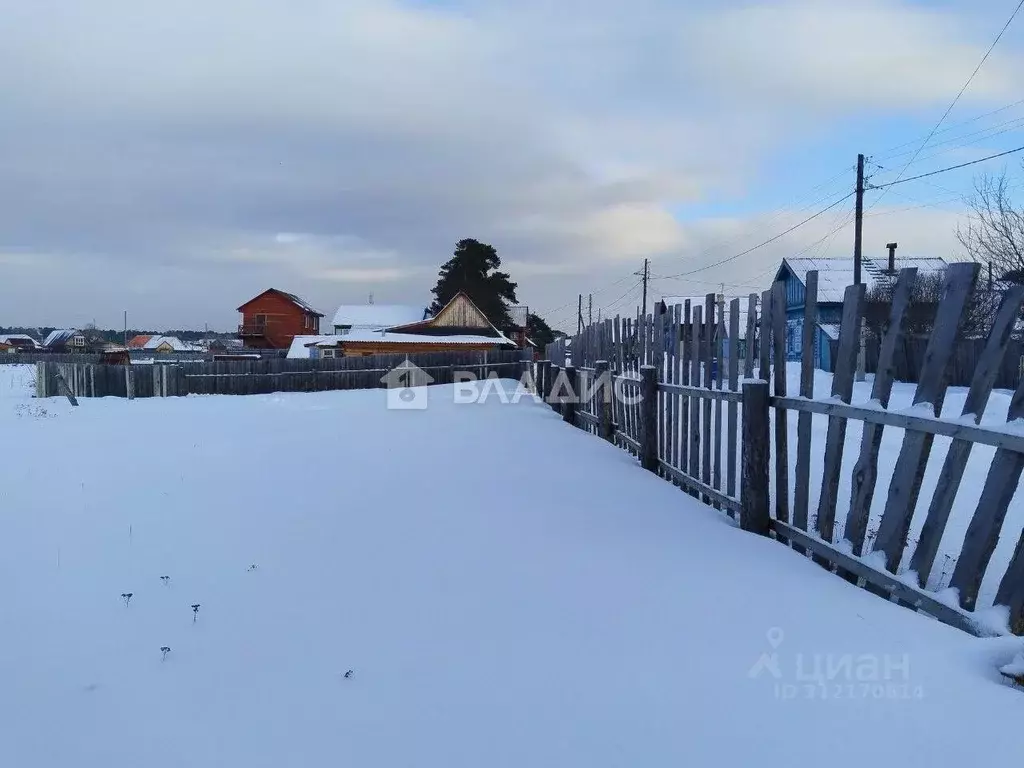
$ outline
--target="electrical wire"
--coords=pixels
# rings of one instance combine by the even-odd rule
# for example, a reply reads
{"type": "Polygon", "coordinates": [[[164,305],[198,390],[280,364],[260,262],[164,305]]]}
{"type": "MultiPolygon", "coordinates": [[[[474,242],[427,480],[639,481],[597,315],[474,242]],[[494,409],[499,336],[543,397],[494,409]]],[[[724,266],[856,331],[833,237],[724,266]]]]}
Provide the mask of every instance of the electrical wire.
{"type": "MultiPolygon", "coordinates": [[[[884,190],[888,188],[896,185],[918,180],[940,174],[970,166],[1001,157],[1024,151],[1024,145],[1016,148],[974,160],[940,169],[930,172],[907,178],[898,178],[892,182],[876,185],[871,185],[866,188],[873,189],[880,189],[884,190]]],[[[879,201],[876,199],[875,204],[879,201]]]]}
{"type": "Polygon", "coordinates": [[[854,192],[850,192],[829,205],[783,231],[754,246],[729,257],[693,270],[665,277],[672,278],[686,277],[733,261],[776,241],[822,215],[854,195],[854,192]]]}
{"type": "MultiPolygon", "coordinates": [[[[910,160],[905,164],[893,182],[875,187],[882,189],[900,182],[905,172],[931,140],[972,82],[1008,28],[1024,5],[1024,0],[1020,1],[987,50],[974,70],[922,143],[914,153],[910,160]]],[[[872,207],[878,203],[885,195],[885,191],[872,203],[872,207]]]]}

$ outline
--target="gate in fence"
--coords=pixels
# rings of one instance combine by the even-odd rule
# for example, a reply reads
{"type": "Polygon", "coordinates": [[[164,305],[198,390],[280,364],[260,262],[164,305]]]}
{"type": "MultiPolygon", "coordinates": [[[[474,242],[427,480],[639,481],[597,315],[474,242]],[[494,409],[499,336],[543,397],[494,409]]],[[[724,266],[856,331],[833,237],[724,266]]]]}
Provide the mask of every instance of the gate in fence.
{"type": "MultiPolygon", "coordinates": [[[[740,299],[733,299],[726,317],[709,293],[704,306],[676,305],[661,315],[610,319],[549,345],[537,371],[538,388],[569,422],[614,442],[638,456],[641,465],[738,519],[743,528],[770,536],[816,561],[821,566],[888,599],[978,635],[998,631],[977,617],[979,593],[986,576],[999,579],[993,603],[1006,611],[1009,630],[1024,635],[1024,534],[1002,528],[1024,469],[1024,432],[1014,425],[1000,428],[979,425],[1005,358],[1013,326],[1024,302],[1024,286],[1006,292],[973,374],[960,419],[941,418],[948,371],[962,317],[979,272],[976,264],[950,266],[910,410],[888,409],[916,269],[905,269],[899,274],[867,404],[851,404],[864,312],[864,285],[847,287],[831,387],[827,399],[815,399],[812,343],[817,319],[817,272],[808,272],[798,394],[788,394],[785,361],[785,291],[782,283],[748,301],[742,386],[739,379],[740,299]],[[996,448],[978,501],[973,506],[949,585],[957,595],[953,600],[932,590],[936,560],[975,444],[996,448]],[[902,441],[885,496],[873,505],[878,482],[880,449],[885,428],[902,430],[902,441]],[[927,508],[918,503],[935,436],[952,439],[927,508]],[[816,501],[812,506],[813,419],[825,420],[822,474],[816,501]],[[987,574],[1001,534],[1017,541],[1002,573],[987,574]],[[861,424],[860,452],[843,467],[848,422],[861,424]],[[796,415],[795,465],[791,483],[788,414],[796,415]],[[850,479],[849,505],[839,510],[841,478],[850,479]],[[921,531],[916,543],[908,540],[915,521],[921,531]],[[752,380],[756,356],[761,380],[752,380]]],[[[1006,422],[1024,419],[1024,385],[1019,384],[1011,400],[1006,422]]]]}

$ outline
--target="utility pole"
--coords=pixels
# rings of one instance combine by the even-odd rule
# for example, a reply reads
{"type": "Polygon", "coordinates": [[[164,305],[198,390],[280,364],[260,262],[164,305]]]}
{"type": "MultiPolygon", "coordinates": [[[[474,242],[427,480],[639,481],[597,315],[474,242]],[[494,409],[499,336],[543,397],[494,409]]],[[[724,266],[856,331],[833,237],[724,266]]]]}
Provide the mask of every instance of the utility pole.
{"type": "Polygon", "coordinates": [[[865,158],[864,154],[859,154],[857,162],[856,194],[855,205],[854,261],[854,284],[861,284],[862,238],[863,212],[864,182],[864,166],[865,158]]]}
{"type": "MultiPolygon", "coordinates": [[[[855,199],[854,266],[854,284],[861,285],[863,208],[864,186],[864,166],[865,158],[864,154],[858,154],[855,199]]],[[[859,351],[855,380],[862,383],[866,378],[866,354],[864,333],[865,329],[862,321],[858,320],[859,328],[859,351]]]]}
{"type": "Polygon", "coordinates": [[[643,287],[642,300],[642,316],[646,316],[647,310],[648,283],[649,279],[649,259],[645,258],[644,263],[643,271],[634,272],[633,275],[642,276],[643,287]]]}
{"type": "Polygon", "coordinates": [[[582,303],[582,294],[578,294],[578,319],[577,334],[581,333],[583,328],[582,303]]]}
{"type": "Polygon", "coordinates": [[[593,323],[592,312],[592,294],[588,294],[588,316],[587,314],[588,322],[588,326],[593,323]]]}
{"type": "MultiPolygon", "coordinates": [[[[123,331],[124,346],[127,350],[128,339],[127,341],[127,312],[125,309],[124,314],[124,333],[123,331]]],[[[990,272],[991,275],[991,269],[990,272]]]]}

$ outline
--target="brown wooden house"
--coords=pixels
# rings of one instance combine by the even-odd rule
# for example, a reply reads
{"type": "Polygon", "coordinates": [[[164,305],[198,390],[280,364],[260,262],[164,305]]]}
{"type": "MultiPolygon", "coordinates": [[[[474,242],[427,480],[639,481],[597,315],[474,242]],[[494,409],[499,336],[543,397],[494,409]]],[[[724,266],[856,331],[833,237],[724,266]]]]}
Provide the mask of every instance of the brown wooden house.
{"type": "Polygon", "coordinates": [[[378,330],[352,330],[342,335],[322,339],[309,345],[316,350],[315,356],[323,358],[402,353],[457,351],[485,351],[514,348],[516,344],[500,332],[466,294],[460,292],[432,318],[378,330]]]}
{"type": "Polygon", "coordinates": [[[246,348],[287,349],[296,335],[318,335],[322,315],[296,295],[272,288],[267,290],[240,306],[238,310],[243,316],[238,332],[246,348]]]}

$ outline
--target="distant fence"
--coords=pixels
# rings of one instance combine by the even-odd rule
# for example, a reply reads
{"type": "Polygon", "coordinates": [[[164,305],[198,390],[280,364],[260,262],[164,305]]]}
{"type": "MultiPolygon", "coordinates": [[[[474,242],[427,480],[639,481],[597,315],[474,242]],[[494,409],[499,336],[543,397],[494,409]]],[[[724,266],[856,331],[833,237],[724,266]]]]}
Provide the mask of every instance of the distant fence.
{"type": "Polygon", "coordinates": [[[81,398],[110,396],[135,398],[213,394],[241,395],[280,392],[304,392],[385,387],[383,377],[407,360],[422,371],[413,383],[437,383],[452,383],[455,371],[467,371],[482,379],[492,372],[503,377],[520,378],[528,362],[519,349],[487,352],[453,352],[371,356],[310,360],[287,359],[222,361],[184,365],[116,365],[69,363],[45,361],[37,363],[37,397],[49,397],[63,394],[58,377],[63,379],[72,395],[81,398]]]}
{"type": "MultiPolygon", "coordinates": [[[[211,352],[194,351],[190,352],[155,352],[140,350],[129,350],[129,357],[134,361],[152,361],[158,363],[185,363],[211,361],[213,356],[258,354],[263,359],[285,358],[288,350],[274,349],[269,350],[251,349],[227,350],[218,350],[211,352]]],[[[0,364],[34,364],[40,362],[87,364],[99,364],[103,356],[98,353],[59,353],[37,352],[0,353],[0,364]]]]}
{"type": "MultiPolygon", "coordinates": [[[[985,352],[987,339],[981,338],[957,339],[953,345],[946,374],[950,386],[969,386],[985,352]]],[[[929,336],[905,336],[894,351],[891,363],[896,380],[917,383],[924,364],[929,342],[929,336]]],[[[1024,365],[1024,346],[1015,338],[1008,342],[1005,355],[999,363],[995,378],[995,387],[1001,389],[1015,389],[1021,381],[1022,369],[1024,365]]],[[[870,373],[877,372],[882,342],[876,338],[868,338],[865,344],[865,370],[870,373]]],[[[833,360],[838,350],[838,340],[831,342],[833,360]]]]}
{"type": "MultiPolygon", "coordinates": [[[[1024,286],[1006,292],[990,333],[975,363],[961,419],[940,419],[960,318],[979,272],[976,264],[956,264],[949,268],[934,330],[928,340],[911,411],[888,411],[905,316],[917,270],[903,269],[896,284],[889,323],[881,345],[869,406],[850,406],[866,295],[862,284],[846,288],[830,398],[814,400],[813,331],[817,324],[817,272],[808,272],[799,395],[788,395],[785,364],[772,366],[771,360],[785,361],[786,300],[784,283],[762,294],[760,319],[752,295],[747,315],[747,339],[759,328],[759,374],[769,381],[753,381],[753,344],[742,358],[744,382],[739,387],[739,298],[730,304],[728,349],[709,339],[716,320],[713,293],[703,306],[676,306],[663,315],[609,320],[589,327],[567,344],[563,338],[547,347],[547,360],[538,365],[538,388],[568,422],[613,441],[638,456],[641,465],[737,518],[742,528],[772,537],[863,588],[974,634],[992,632],[972,615],[1010,504],[1024,469],[1024,437],[1019,430],[978,426],[1007,354],[1012,330],[1024,300],[1024,286]],[[974,444],[996,448],[952,574],[953,603],[926,587],[974,444]],[[879,468],[880,447],[885,426],[905,431],[876,534],[867,531],[879,468]],[[952,438],[915,547],[908,548],[908,538],[935,435],[952,438]],[[860,451],[852,467],[850,505],[843,526],[837,525],[837,506],[847,421],[864,423],[860,451]],[[812,414],[827,416],[821,485],[815,516],[810,516],[812,414]],[[795,476],[791,484],[788,413],[797,412],[795,476]]],[[[1007,609],[1011,631],[1024,635],[1024,533],[1007,531],[1017,542],[993,602],[1007,609]]],[[[1024,384],[1017,385],[1006,420],[1024,419],[1024,384]]]]}

